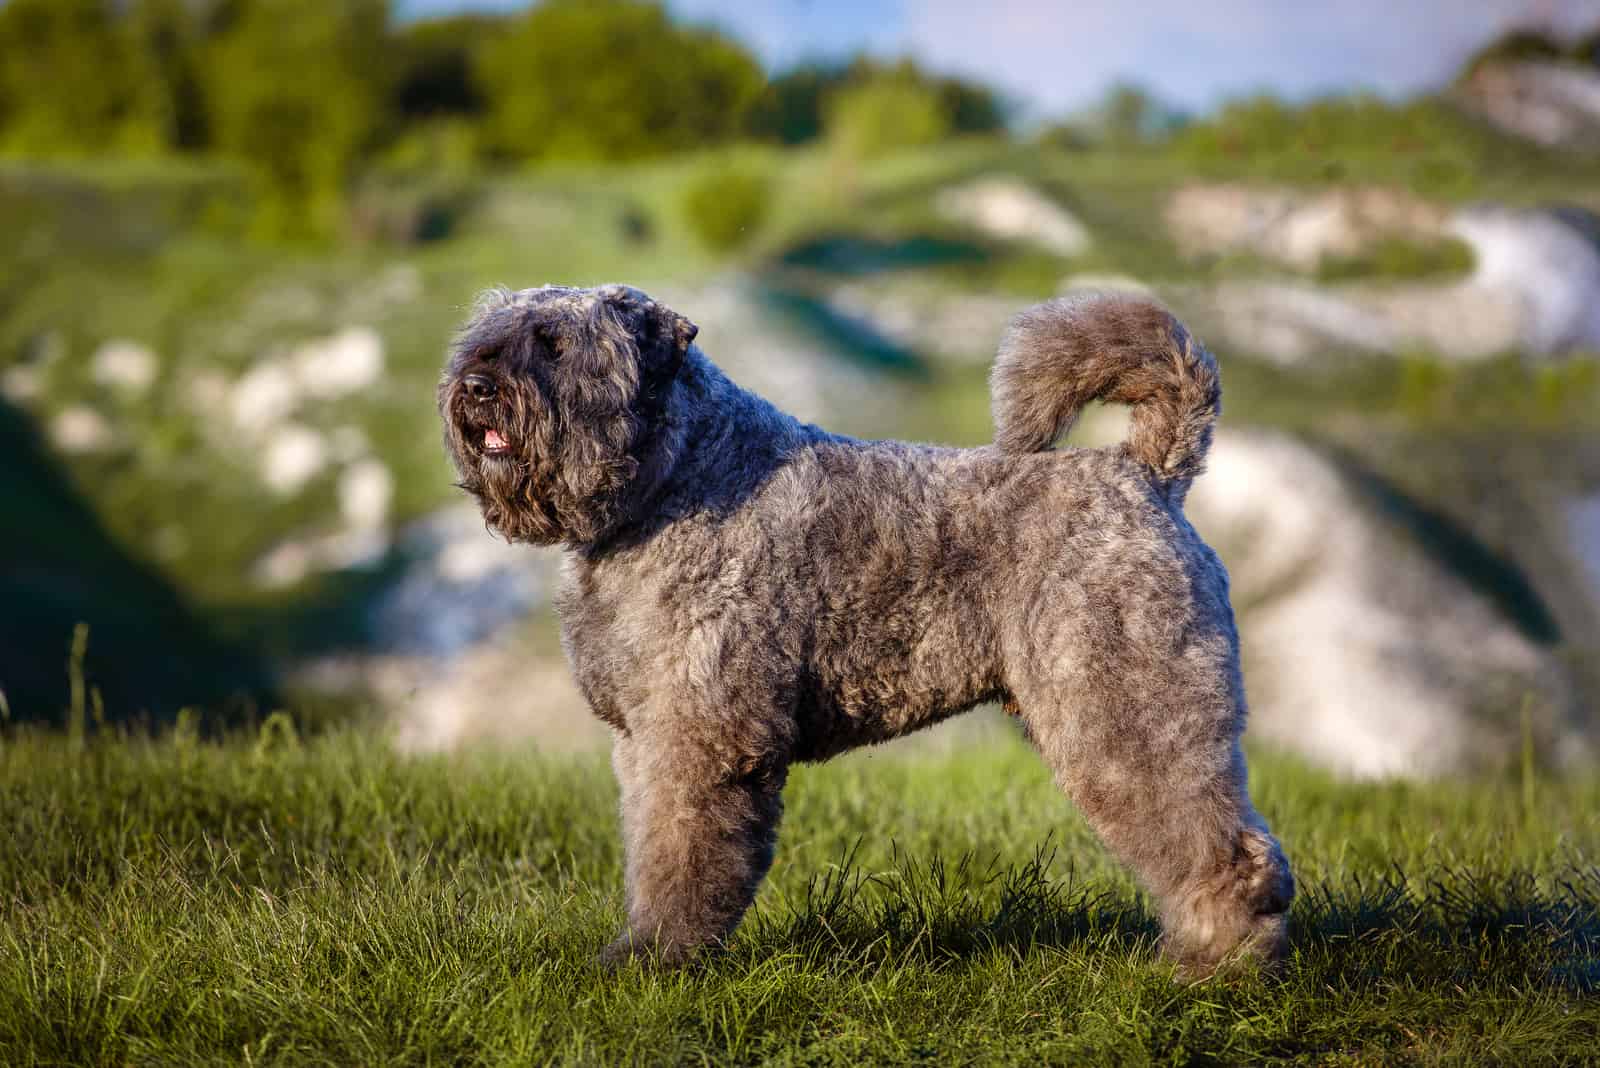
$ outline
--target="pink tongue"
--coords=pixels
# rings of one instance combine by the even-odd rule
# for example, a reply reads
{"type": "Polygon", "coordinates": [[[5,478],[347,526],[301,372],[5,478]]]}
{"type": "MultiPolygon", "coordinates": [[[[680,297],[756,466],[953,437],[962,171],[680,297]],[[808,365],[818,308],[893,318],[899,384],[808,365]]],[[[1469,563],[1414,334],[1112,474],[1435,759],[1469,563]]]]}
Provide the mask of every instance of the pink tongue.
{"type": "Polygon", "coordinates": [[[487,449],[502,449],[508,447],[507,443],[498,431],[493,428],[486,430],[484,438],[484,447],[487,449]]]}

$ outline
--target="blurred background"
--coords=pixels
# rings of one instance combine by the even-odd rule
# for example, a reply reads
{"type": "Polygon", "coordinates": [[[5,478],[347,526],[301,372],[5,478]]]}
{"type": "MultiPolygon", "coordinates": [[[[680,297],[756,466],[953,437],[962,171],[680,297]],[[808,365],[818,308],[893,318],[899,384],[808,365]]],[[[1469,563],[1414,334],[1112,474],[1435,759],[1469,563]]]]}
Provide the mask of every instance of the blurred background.
{"type": "MultiPolygon", "coordinates": [[[[286,708],[304,725],[363,717],[417,750],[516,736],[563,748],[603,742],[568,681],[548,603],[558,555],[497,543],[455,489],[441,447],[432,393],[451,334],[484,286],[629,281],[691,316],[712,359],[786,409],[850,433],[972,445],[989,440],[986,370],[1006,319],[1030,302],[1083,288],[1151,290],[1189,320],[1223,362],[1226,412],[1212,462],[1188,509],[1232,571],[1257,739],[1351,775],[1432,774],[1535,760],[1554,768],[1593,760],[1600,715],[1600,1],[1432,0],[1296,5],[1259,1],[962,5],[944,0],[692,0],[663,4],[617,0],[2,0],[0,36],[0,718],[67,725],[170,723],[186,709],[218,728],[286,708]]],[[[1073,440],[1113,441],[1118,420],[1105,412],[1073,440]]]]}

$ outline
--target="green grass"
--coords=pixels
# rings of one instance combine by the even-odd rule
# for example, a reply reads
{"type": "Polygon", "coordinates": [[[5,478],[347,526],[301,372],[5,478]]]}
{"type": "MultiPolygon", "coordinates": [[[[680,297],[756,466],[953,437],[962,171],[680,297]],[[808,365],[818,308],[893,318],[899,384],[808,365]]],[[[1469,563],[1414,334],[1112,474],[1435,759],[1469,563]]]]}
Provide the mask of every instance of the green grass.
{"type": "Polygon", "coordinates": [[[1574,1063],[1594,1057],[1600,1028],[1600,780],[1511,779],[1433,784],[1342,785],[1281,758],[1256,757],[1254,791],[1298,869],[1294,948],[1284,976],[1182,986],[1153,958],[1154,922],[1127,875],[1109,861],[1026,746],[1003,726],[940,744],[877,750],[795,773],[777,865],[753,913],[727,951],[681,973],[599,972],[591,958],[620,922],[621,900],[613,786],[602,756],[555,759],[517,751],[406,759],[373,735],[346,729],[300,742],[277,721],[259,734],[206,743],[182,728],[159,739],[101,734],[78,746],[61,734],[11,729],[0,748],[0,1063],[884,1063],[888,1062],[1237,1063],[1249,1061],[1574,1063]]]}

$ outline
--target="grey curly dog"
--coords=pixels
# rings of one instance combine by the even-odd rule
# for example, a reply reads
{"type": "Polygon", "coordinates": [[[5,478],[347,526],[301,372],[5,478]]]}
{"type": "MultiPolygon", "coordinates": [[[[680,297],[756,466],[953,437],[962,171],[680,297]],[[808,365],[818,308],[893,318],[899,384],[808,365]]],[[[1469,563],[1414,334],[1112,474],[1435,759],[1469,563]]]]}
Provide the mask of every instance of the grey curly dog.
{"type": "Polygon", "coordinates": [[[1166,953],[1191,976],[1248,956],[1271,962],[1284,955],[1293,882],[1285,857],[1249,799],[1240,740],[1247,714],[1226,570],[1184,517],[1182,500],[1208,449],[1221,398],[1216,363],[1175,318],[1151,301],[1119,295],[1048,302],[1019,315],[1002,342],[992,376],[995,444],[970,450],[847,438],[801,422],[729,381],[693,343],[697,327],[636,289],[616,284],[593,289],[550,287],[486,295],[456,344],[438,394],[449,454],[491,528],[512,541],[567,546],[559,608],[565,649],[587,703],[612,728],[626,858],[627,928],[602,956],[680,962],[731,934],[771,865],[787,768],[916,731],[983,702],[1004,702],[1108,847],[1134,871],[1159,905],[1166,953]],[[1090,400],[1132,405],[1129,440],[1110,449],[1051,448],[1090,400]]]}

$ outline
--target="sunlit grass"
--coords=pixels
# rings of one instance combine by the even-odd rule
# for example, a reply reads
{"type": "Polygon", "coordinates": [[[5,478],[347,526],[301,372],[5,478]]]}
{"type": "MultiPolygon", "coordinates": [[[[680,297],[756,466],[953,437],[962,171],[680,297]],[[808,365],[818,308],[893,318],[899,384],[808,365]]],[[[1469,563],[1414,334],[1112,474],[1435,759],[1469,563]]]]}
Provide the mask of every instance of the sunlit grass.
{"type": "Polygon", "coordinates": [[[726,951],[682,973],[600,973],[591,959],[621,919],[613,786],[602,755],[554,760],[525,750],[406,759],[374,735],[346,730],[300,741],[278,721],[258,734],[209,743],[182,729],[158,740],[95,735],[77,752],[63,735],[11,730],[0,755],[0,1063],[354,1063],[1059,1061],[1232,1063],[1268,1059],[1572,1063],[1590,1056],[1600,1033],[1600,781],[1527,778],[1433,784],[1343,785],[1270,753],[1256,756],[1254,791],[1298,870],[1294,952],[1281,981],[1255,976],[1185,988],[1154,957],[1155,924],[1132,882],[1104,854],[1028,748],[1002,724],[949,745],[878,749],[795,774],[777,864],[756,910],[726,951]]]}

